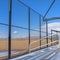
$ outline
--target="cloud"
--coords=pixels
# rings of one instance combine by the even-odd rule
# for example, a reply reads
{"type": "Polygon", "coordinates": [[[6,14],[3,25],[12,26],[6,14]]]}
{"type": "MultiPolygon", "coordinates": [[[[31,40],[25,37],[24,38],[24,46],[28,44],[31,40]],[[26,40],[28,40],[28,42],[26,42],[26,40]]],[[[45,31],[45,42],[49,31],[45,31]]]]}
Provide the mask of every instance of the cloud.
{"type": "MultiPolygon", "coordinates": [[[[48,32],[51,33],[51,28],[52,30],[56,30],[60,31],[60,22],[56,22],[52,23],[49,23],[48,26],[48,32]]],[[[46,24],[42,26],[42,31],[46,32],[46,24]]]]}
{"type": "Polygon", "coordinates": [[[18,31],[14,31],[13,34],[18,34],[18,31]]]}
{"type": "MultiPolygon", "coordinates": [[[[51,29],[54,30],[59,30],[60,32],[60,23],[58,22],[52,22],[54,23],[49,23],[48,26],[48,33],[51,33],[51,29]]],[[[14,39],[15,38],[28,37],[28,32],[24,32],[26,31],[22,32],[14,31],[13,34],[14,39]]],[[[45,33],[41,32],[42,37],[45,36],[46,36],[46,29],[46,24],[41,26],[42,27],[42,31],[44,31],[45,33]]],[[[30,32],[32,38],[34,36],[39,36],[39,32],[33,31],[30,32]]],[[[38,29],[37,28],[37,30],[38,30],[38,29]]]]}

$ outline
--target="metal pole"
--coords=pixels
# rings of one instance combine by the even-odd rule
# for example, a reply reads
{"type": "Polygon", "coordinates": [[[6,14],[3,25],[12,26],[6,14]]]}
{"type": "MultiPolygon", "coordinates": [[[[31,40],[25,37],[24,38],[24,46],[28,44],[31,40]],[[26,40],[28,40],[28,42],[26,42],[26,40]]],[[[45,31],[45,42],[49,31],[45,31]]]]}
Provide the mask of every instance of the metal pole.
{"type": "Polygon", "coordinates": [[[46,12],[44,16],[44,19],[52,7],[55,2],[55,0],[53,0],[53,1],[46,12]]]}
{"type": "MultiPolygon", "coordinates": [[[[51,43],[52,41],[52,29],[51,31],[51,43]]],[[[52,42],[51,45],[52,47],[52,42]]]]}
{"type": "Polygon", "coordinates": [[[45,21],[48,20],[46,21],[55,20],[60,19],[60,17],[53,17],[51,18],[45,18],[44,21],[45,21]]]}
{"type": "Polygon", "coordinates": [[[11,27],[12,15],[12,0],[9,0],[10,4],[9,9],[9,28],[8,28],[9,30],[8,34],[9,32],[8,41],[8,59],[11,59],[11,27]]]}
{"type": "MultiPolygon", "coordinates": [[[[40,33],[39,31],[40,43],[40,47],[41,45],[41,15],[39,15],[39,27],[40,33]]],[[[40,48],[41,50],[41,47],[40,48]]]]}
{"type": "MultiPolygon", "coordinates": [[[[46,43],[48,44],[48,21],[46,21],[46,43]]],[[[46,46],[48,47],[48,45],[46,46]]]]}
{"type": "Polygon", "coordinates": [[[30,8],[28,6],[28,37],[29,41],[28,46],[28,51],[30,51],[30,8]]]}

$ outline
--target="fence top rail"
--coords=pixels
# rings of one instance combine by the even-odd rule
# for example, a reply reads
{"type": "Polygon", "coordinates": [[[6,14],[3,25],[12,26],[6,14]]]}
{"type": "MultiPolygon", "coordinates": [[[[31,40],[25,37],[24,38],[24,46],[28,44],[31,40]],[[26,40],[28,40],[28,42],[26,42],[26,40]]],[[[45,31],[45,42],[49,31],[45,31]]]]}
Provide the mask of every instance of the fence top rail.
{"type": "Polygon", "coordinates": [[[31,9],[38,14],[43,17],[43,15],[39,13],[29,6],[23,2],[19,0],[17,0],[18,2],[23,4],[25,6],[31,9]]]}
{"type": "Polygon", "coordinates": [[[46,21],[55,20],[60,19],[60,17],[52,17],[50,18],[45,18],[44,21],[46,21]]]}

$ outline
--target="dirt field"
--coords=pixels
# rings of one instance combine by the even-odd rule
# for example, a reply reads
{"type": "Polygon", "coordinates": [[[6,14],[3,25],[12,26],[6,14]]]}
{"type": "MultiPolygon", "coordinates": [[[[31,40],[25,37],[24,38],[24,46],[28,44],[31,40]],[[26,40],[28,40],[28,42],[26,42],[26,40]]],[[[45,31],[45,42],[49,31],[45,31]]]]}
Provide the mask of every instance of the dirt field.
{"type": "MultiPolygon", "coordinates": [[[[12,39],[11,44],[11,50],[20,50],[18,51],[28,50],[28,44],[29,40],[25,38],[20,38],[22,39],[12,39]]],[[[0,50],[8,50],[8,40],[6,39],[0,39],[0,50]]],[[[35,40],[37,39],[31,38],[31,41],[29,42],[38,41],[36,42],[32,44],[31,44],[30,48],[34,48],[39,46],[40,45],[40,41],[35,40]]],[[[47,44],[46,43],[46,39],[45,39],[41,41],[41,45],[47,44]]],[[[50,38],[48,41],[49,42],[51,42],[50,38]]],[[[50,43],[49,46],[51,45],[50,43]]],[[[45,47],[44,45],[43,47],[45,47]]]]}
{"type": "MultiPolygon", "coordinates": [[[[16,56],[24,53],[28,51],[29,45],[28,47],[29,41],[27,38],[22,38],[20,39],[12,39],[11,42],[11,50],[14,50],[20,52],[18,53],[10,55],[12,56],[16,56]]],[[[7,50],[8,50],[8,40],[6,39],[0,39],[0,51],[7,50]]],[[[31,43],[33,44],[31,44],[30,49],[36,48],[36,47],[40,46],[40,41],[37,41],[39,39],[33,38],[31,38],[30,43],[31,43]],[[33,43],[31,42],[33,42],[36,41],[38,42],[33,43]]],[[[41,41],[41,45],[47,44],[46,43],[46,39],[42,40],[41,41]]],[[[6,56],[4,57],[0,57],[1,60],[9,57],[6,56]]],[[[51,41],[51,39],[48,39],[49,44],[51,41]]],[[[45,46],[40,47],[43,48],[47,46],[45,46]]],[[[51,46],[51,44],[48,45],[51,46]]],[[[54,41],[54,40],[53,39],[53,41],[54,41]]],[[[58,41],[57,40],[57,42],[58,42],[58,41]]]]}

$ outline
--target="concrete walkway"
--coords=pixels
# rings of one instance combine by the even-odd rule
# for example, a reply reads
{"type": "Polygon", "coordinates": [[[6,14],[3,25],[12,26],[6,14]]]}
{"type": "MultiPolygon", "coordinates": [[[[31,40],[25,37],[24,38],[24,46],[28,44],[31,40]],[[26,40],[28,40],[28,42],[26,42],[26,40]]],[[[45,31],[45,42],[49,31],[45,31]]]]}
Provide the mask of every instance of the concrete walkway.
{"type": "Polygon", "coordinates": [[[35,52],[24,55],[13,59],[9,59],[12,60],[40,60],[46,56],[50,54],[56,50],[58,48],[55,46],[51,46],[53,47],[49,47],[35,52]]]}

